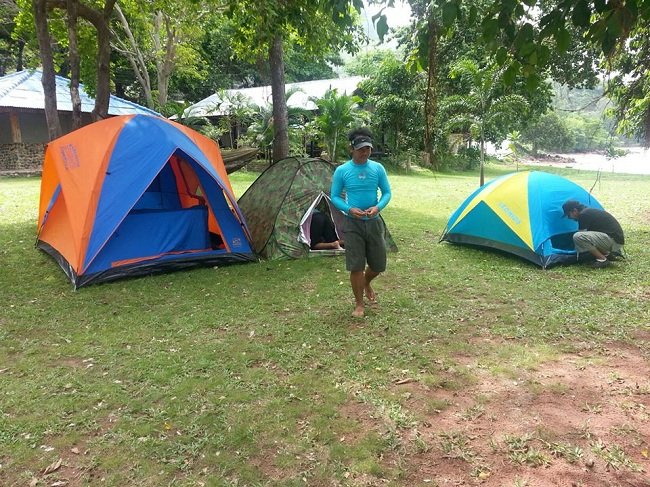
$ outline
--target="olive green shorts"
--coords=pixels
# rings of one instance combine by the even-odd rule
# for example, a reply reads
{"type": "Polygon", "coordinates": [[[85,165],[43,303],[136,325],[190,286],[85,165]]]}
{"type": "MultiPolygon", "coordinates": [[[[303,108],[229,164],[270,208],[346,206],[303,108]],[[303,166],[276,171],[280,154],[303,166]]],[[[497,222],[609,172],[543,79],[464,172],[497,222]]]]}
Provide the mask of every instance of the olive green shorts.
{"type": "Polygon", "coordinates": [[[345,218],[344,233],[346,264],[346,269],[351,272],[361,271],[365,270],[366,264],[375,272],[384,272],[386,268],[387,256],[386,258],[385,230],[382,218],[376,218],[367,220],[348,218],[345,218]]]}

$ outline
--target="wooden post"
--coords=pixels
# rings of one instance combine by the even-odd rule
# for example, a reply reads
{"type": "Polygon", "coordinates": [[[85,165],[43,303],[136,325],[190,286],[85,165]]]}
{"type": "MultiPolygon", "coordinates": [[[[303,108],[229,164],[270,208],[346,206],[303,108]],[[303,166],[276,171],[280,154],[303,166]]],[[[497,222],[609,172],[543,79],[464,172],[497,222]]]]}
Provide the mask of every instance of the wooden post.
{"type": "Polygon", "coordinates": [[[10,112],[10,119],[12,138],[12,143],[22,143],[22,137],[19,120],[18,113],[14,112],[10,112]]]}

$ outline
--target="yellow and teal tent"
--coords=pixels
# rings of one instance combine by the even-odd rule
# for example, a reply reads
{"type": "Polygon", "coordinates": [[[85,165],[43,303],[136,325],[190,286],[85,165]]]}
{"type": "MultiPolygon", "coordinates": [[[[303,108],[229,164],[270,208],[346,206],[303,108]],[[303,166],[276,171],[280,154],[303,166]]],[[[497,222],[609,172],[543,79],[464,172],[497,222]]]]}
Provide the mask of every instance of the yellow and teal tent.
{"type": "Polygon", "coordinates": [[[560,176],[539,171],[526,171],[505,175],[489,182],[470,195],[451,216],[441,238],[442,241],[496,249],[520,256],[544,268],[561,263],[575,262],[577,257],[572,238],[573,233],[578,230],[577,222],[563,216],[562,204],[571,198],[587,206],[603,209],[602,205],[585,189],[573,182],[560,176]]]}

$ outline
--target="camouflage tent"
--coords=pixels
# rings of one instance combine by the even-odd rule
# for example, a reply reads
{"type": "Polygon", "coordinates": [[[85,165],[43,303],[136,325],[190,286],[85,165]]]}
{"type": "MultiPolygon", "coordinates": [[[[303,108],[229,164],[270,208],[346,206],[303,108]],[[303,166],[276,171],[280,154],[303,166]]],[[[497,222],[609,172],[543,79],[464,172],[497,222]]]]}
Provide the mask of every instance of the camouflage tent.
{"type": "MultiPolygon", "coordinates": [[[[335,166],[329,162],[318,158],[300,158],[292,157],[277,162],[264,171],[238,200],[238,205],[244,216],[252,237],[253,248],[260,257],[268,259],[295,258],[310,256],[309,236],[301,232],[301,221],[303,225],[312,210],[324,200],[323,207],[329,211],[339,236],[344,239],[342,227],[343,215],[330,204],[329,195],[332,177],[335,166]]],[[[392,250],[397,250],[394,241],[386,229],[387,246],[392,250]]]]}

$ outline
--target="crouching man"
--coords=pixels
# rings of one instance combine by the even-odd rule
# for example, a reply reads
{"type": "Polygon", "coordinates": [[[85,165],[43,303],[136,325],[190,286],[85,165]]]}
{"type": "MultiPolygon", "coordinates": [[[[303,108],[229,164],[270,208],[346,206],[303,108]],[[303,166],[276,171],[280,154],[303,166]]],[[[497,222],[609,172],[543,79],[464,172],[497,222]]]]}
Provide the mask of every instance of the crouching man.
{"type": "Polygon", "coordinates": [[[596,268],[602,268],[611,265],[611,261],[623,255],[622,250],[625,242],[623,229],[617,220],[606,211],[595,208],[589,208],[575,200],[568,200],[563,205],[564,216],[577,221],[580,229],[572,236],[577,253],[589,252],[596,260],[591,265],[596,268]]]}

